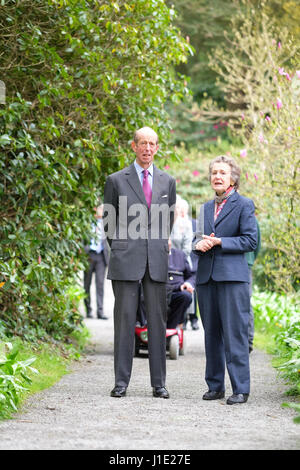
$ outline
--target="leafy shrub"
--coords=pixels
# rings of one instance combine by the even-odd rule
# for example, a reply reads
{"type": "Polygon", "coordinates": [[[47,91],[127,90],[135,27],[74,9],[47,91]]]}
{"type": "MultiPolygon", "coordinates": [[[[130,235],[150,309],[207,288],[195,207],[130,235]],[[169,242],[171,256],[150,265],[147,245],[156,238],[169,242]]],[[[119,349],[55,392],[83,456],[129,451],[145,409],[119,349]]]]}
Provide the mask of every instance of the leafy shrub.
{"type": "MultiPolygon", "coordinates": [[[[294,422],[297,424],[300,424],[300,404],[294,403],[284,403],[283,406],[291,408],[295,410],[298,414],[299,415],[294,418],[294,422]]],[[[300,393],[300,388],[299,390],[299,395],[300,393]]]]}
{"type": "MultiPolygon", "coordinates": [[[[94,2],[83,0],[41,0],[16,2],[12,0],[2,0],[0,12],[0,39],[6,52],[1,57],[1,69],[6,87],[6,105],[0,105],[0,194],[1,198],[0,255],[0,318],[5,326],[6,334],[21,335],[29,339],[34,331],[42,338],[48,335],[63,339],[80,326],[81,318],[74,304],[68,300],[68,294],[77,284],[77,274],[84,269],[85,257],[81,248],[85,237],[89,238],[89,234],[95,206],[101,196],[107,174],[124,166],[131,156],[128,143],[134,130],[146,124],[155,127],[162,140],[162,149],[168,137],[169,127],[164,105],[169,96],[175,103],[187,93],[184,81],[172,72],[172,66],[185,59],[191,49],[172,24],[174,13],[173,8],[167,8],[163,0],[128,2],[123,0],[94,2]]],[[[165,152],[164,157],[170,156],[173,152],[165,152]]]]}
{"type": "Polygon", "coordinates": [[[278,368],[282,376],[288,380],[292,384],[298,385],[300,377],[300,299],[298,294],[294,296],[272,292],[260,292],[255,288],[252,298],[256,327],[260,330],[273,336],[276,346],[275,353],[280,359],[280,364],[278,368]]]}
{"type": "MultiPolygon", "coordinates": [[[[299,295],[292,295],[280,294],[273,292],[260,292],[254,288],[252,299],[256,328],[268,335],[272,336],[275,342],[275,349],[273,352],[277,358],[277,363],[276,367],[281,375],[291,387],[286,394],[300,396],[300,299],[299,295]]],[[[295,417],[294,421],[300,424],[300,404],[296,403],[285,403],[282,405],[295,409],[299,415],[295,417]]]]}

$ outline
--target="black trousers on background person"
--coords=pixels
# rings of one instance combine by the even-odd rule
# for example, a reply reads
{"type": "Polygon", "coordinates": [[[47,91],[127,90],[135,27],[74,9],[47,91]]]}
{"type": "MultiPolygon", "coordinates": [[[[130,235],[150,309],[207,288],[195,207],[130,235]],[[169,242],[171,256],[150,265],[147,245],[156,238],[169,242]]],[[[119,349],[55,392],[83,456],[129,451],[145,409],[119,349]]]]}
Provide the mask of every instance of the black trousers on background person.
{"type": "MultiPolygon", "coordinates": [[[[192,302],[192,296],[194,295],[186,290],[180,291],[172,291],[170,286],[167,284],[166,288],[167,290],[167,328],[174,329],[178,327],[179,325],[184,323],[185,317],[185,313],[188,308],[192,302]]],[[[137,312],[137,325],[141,327],[147,326],[147,320],[145,308],[145,304],[142,286],[140,282],[139,289],[139,300],[137,312]]]]}
{"type": "Polygon", "coordinates": [[[91,250],[90,249],[89,255],[89,266],[84,275],[84,289],[86,293],[86,297],[84,301],[88,318],[92,316],[91,302],[90,295],[90,290],[92,279],[93,273],[95,273],[96,295],[97,313],[97,317],[99,318],[103,317],[103,315],[104,282],[105,278],[106,264],[103,250],[99,254],[91,250]]]}

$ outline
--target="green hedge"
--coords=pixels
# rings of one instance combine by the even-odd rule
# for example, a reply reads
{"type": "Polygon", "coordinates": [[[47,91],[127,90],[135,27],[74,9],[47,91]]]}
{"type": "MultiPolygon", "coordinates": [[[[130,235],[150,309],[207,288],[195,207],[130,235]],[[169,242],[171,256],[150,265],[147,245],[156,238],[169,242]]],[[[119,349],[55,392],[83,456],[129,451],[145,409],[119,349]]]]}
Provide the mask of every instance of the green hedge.
{"type": "Polygon", "coordinates": [[[30,337],[33,330],[40,337],[51,335],[60,340],[81,324],[75,301],[69,294],[74,287],[78,273],[82,271],[84,259],[81,248],[84,236],[88,236],[93,215],[93,208],[101,196],[106,176],[128,163],[131,157],[129,143],[134,130],[144,125],[152,125],[161,137],[164,158],[172,155],[165,146],[169,135],[169,126],[164,104],[167,99],[180,100],[188,92],[183,77],[176,77],[172,66],[184,60],[191,50],[172,23],[174,12],[161,0],[131,2],[119,1],[54,0],[16,1],[1,1],[0,20],[0,39],[5,51],[1,56],[1,78],[6,84],[6,103],[0,106],[0,192],[1,196],[0,259],[0,316],[8,332],[30,337]]]}

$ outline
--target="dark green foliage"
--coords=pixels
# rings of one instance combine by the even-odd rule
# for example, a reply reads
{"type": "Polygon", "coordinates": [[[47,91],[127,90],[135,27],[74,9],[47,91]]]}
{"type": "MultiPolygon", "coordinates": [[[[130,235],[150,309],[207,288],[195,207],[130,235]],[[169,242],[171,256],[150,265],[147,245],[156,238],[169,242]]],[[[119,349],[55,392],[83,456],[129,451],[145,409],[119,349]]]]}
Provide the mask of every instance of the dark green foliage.
{"type": "MultiPolygon", "coordinates": [[[[215,48],[221,45],[224,41],[224,32],[230,31],[230,23],[237,10],[238,0],[214,0],[213,2],[206,0],[174,0],[175,9],[179,12],[176,22],[184,34],[188,36],[192,45],[195,49],[195,54],[190,58],[186,64],[182,64],[178,67],[182,73],[185,73],[191,77],[191,88],[193,92],[194,99],[199,103],[203,98],[205,93],[223,103],[222,95],[216,83],[217,74],[213,71],[209,65],[209,54],[213,54],[215,48]]],[[[173,2],[168,1],[169,5],[173,2]]]]}
{"type": "Polygon", "coordinates": [[[178,80],[171,67],[182,61],[189,52],[189,47],[172,24],[174,12],[166,7],[163,0],[131,2],[120,1],[53,0],[17,1],[1,1],[0,20],[0,39],[4,52],[0,55],[1,77],[6,86],[6,105],[0,105],[0,193],[1,197],[0,256],[0,316],[10,333],[30,337],[33,328],[42,337],[49,334],[59,339],[71,333],[81,320],[76,307],[68,294],[76,282],[76,277],[83,268],[82,241],[89,233],[94,207],[101,197],[106,175],[124,166],[131,157],[129,142],[135,130],[143,125],[151,125],[159,132],[163,148],[170,131],[163,105],[170,96],[175,103],[187,93],[183,80],[178,80]]]}

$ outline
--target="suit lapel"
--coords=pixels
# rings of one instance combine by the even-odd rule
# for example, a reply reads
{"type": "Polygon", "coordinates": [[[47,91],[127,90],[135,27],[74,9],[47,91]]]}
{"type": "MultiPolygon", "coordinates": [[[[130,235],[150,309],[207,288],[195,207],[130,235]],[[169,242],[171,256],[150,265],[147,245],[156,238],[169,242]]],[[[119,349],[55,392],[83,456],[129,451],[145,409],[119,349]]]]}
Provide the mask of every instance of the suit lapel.
{"type": "Polygon", "coordinates": [[[144,193],[140,182],[135,168],[133,163],[128,168],[126,172],[127,177],[127,181],[138,197],[143,204],[147,205],[144,193]]]}
{"type": "Polygon", "coordinates": [[[236,192],[230,196],[222,209],[220,213],[215,221],[215,226],[217,226],[233,209],[234,208],[238,198],[238,193],[236,192]]]}

